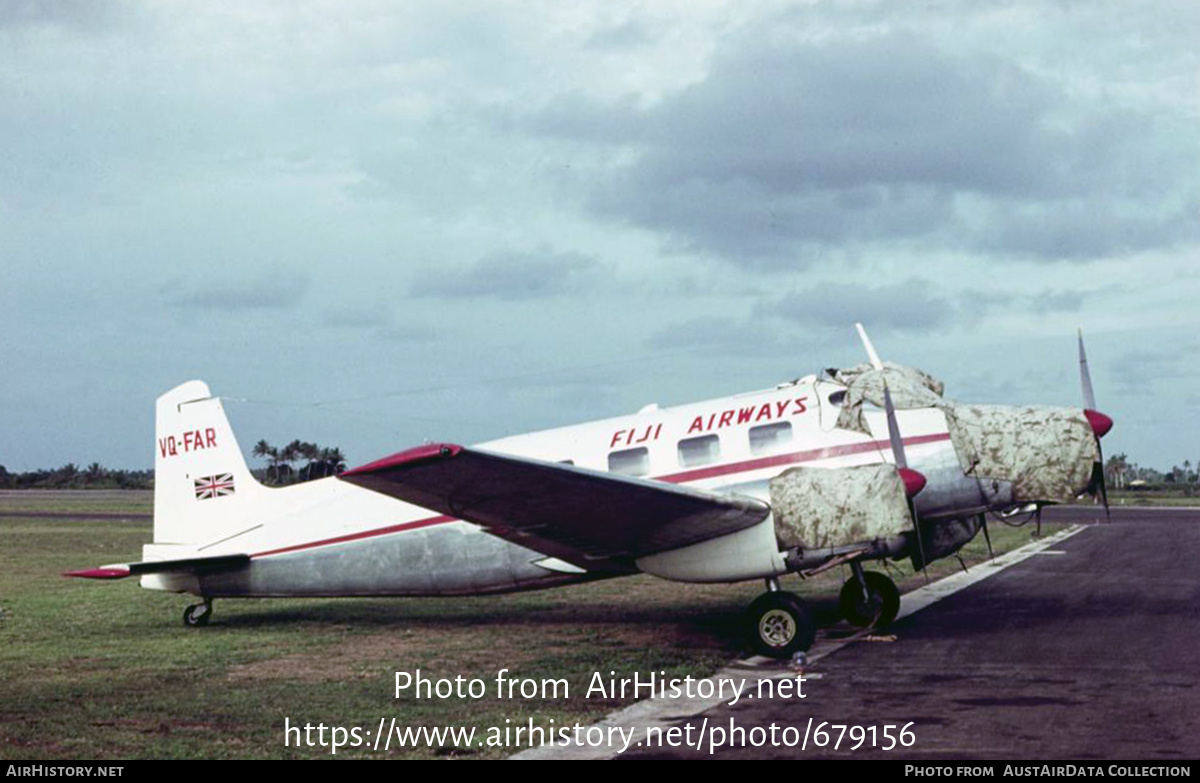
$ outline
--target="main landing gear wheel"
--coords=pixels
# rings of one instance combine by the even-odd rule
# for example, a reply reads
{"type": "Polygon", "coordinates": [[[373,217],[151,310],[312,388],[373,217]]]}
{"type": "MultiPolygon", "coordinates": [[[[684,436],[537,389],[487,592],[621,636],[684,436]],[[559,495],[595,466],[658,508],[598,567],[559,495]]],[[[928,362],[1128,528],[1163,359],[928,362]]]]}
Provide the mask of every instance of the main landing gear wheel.
{"type": "Polygon", "coordinates": [[[795,652],[808,650],[816,636],[816,625],[808,608],[798,596],[789,592],[776,591],[763,594],[751,604],[748,614],[748,623],[751,641],[756,651],[764,656],[776,658],[790,658],[795,652]]]}
{"type": "Polygon", "coordinates": [[[186,626],[191,627],[199,627],[207,625],[212,613],[212,602],[207,600],[202,603],[190,605],[185,610],[183,616],[183,621],[186,626]]]}
{"type": "Polygon", "coordinates": [[[844,583],[839,595],[839,607],[844,618],[853,625],[860,627],[874,626],[881,627],[889,625],[895,620],[900,608],[900,593],[894,582],[885,574],[875,571],[863,571],[860,576],[853,576],[844,583]]]}

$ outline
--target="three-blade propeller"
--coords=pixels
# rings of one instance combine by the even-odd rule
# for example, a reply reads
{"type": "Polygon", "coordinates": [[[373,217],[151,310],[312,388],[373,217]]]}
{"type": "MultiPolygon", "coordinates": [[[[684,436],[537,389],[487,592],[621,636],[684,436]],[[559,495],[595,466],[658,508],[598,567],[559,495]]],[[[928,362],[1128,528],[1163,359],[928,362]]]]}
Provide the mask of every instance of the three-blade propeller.
{"type": "MultiPolygon", "coordinates": [[[[897,472],[903,483],[913,524],[922,570],[926,562],[914,497],[926,486],[927,480],[922,473],[908,467],[907,461],[895,409],[887,383],[884,381],[883,388],[885,409],[890,443],[897,472]]],[[[882,371],[884,367],[861,322],[854,324],[871,363],[875,370],[882,371]]]]}

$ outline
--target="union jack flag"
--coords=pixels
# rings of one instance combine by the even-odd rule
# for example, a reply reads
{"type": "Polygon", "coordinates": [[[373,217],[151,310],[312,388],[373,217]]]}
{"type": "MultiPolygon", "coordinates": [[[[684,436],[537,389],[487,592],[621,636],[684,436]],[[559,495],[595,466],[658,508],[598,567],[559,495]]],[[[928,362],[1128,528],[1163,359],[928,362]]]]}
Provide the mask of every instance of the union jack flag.
{"type": "Polygon", "coordinates": [[[202,500],[234,494],[234,482],[232,474],[226,473],[194,479],[195,495],[198,500],[202,500]]]}

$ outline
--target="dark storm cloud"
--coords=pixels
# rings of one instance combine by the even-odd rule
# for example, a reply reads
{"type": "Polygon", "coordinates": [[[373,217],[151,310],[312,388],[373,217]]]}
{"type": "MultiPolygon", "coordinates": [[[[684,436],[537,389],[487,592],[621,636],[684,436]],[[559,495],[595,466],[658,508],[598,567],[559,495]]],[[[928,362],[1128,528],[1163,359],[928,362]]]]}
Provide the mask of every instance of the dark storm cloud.
{"type": "Polygon", "coordinates": [[[1048,78],[989,54],[956,55],[915,34],[893,34],[866,40],[826,38],[819,42],[752,36],[717,56],[706,79],[643,110],[628,104],[599,107],[572,96],[555,101],[527,121],[530,128],[549,134],[626,146],[635,153],[632,162],[615,167],[595,188],[589,206],[600,215],[653,230],[683,249],[710,251],[740,264],[777,267],[799,247],[863,241],[920,240],[1013,256],[1082,259],[1171,244],[1200,236],[1200,221],[1194,209],[1196,184],[1187,180],[1196,147],[1189,133],[1101,100],[1079,98],[1048,78]]]}
{"type": "Polygon", "coordinates": [[[495,253],[482,257],[472,264],[428,269],[413,281],[411,291],[412,295],[446,298],[464,298],[479,297],[509,300],[541,298],[586,291],[610,282],[612,273],[594,258],[577,253],[543,249],[535,252],[515,253],[495,253]]]}
{"type": "Polygon", "coordinates": [[[309,275],[300,271],[274,268],[255,278],[239,280],[224,274],[213,273],[203,280],[176,281],[163,288],[167,293],[167,301],[173,305],[201,309],[231,311],[287,309],[295,306],[302,298],[309,285],[309,275]]]}

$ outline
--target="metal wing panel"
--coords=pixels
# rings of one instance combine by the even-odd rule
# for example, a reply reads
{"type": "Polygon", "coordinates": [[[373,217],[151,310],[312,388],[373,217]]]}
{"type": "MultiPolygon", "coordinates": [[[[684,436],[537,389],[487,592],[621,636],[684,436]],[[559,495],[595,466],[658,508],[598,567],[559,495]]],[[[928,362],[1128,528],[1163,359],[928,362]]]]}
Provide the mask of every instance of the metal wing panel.
{"type": "Polygon", "coordinates": [[[770,507],[756,499],[734,495],[722,495],[625,476],[447,444],[434,444],[403,452],[342,474],[341,479],[459,519],[477,523],[499,536],[593,570],[603,561],[629,564],[638,557],[685,546],[749,527],[767,517],[770,507]]]}

